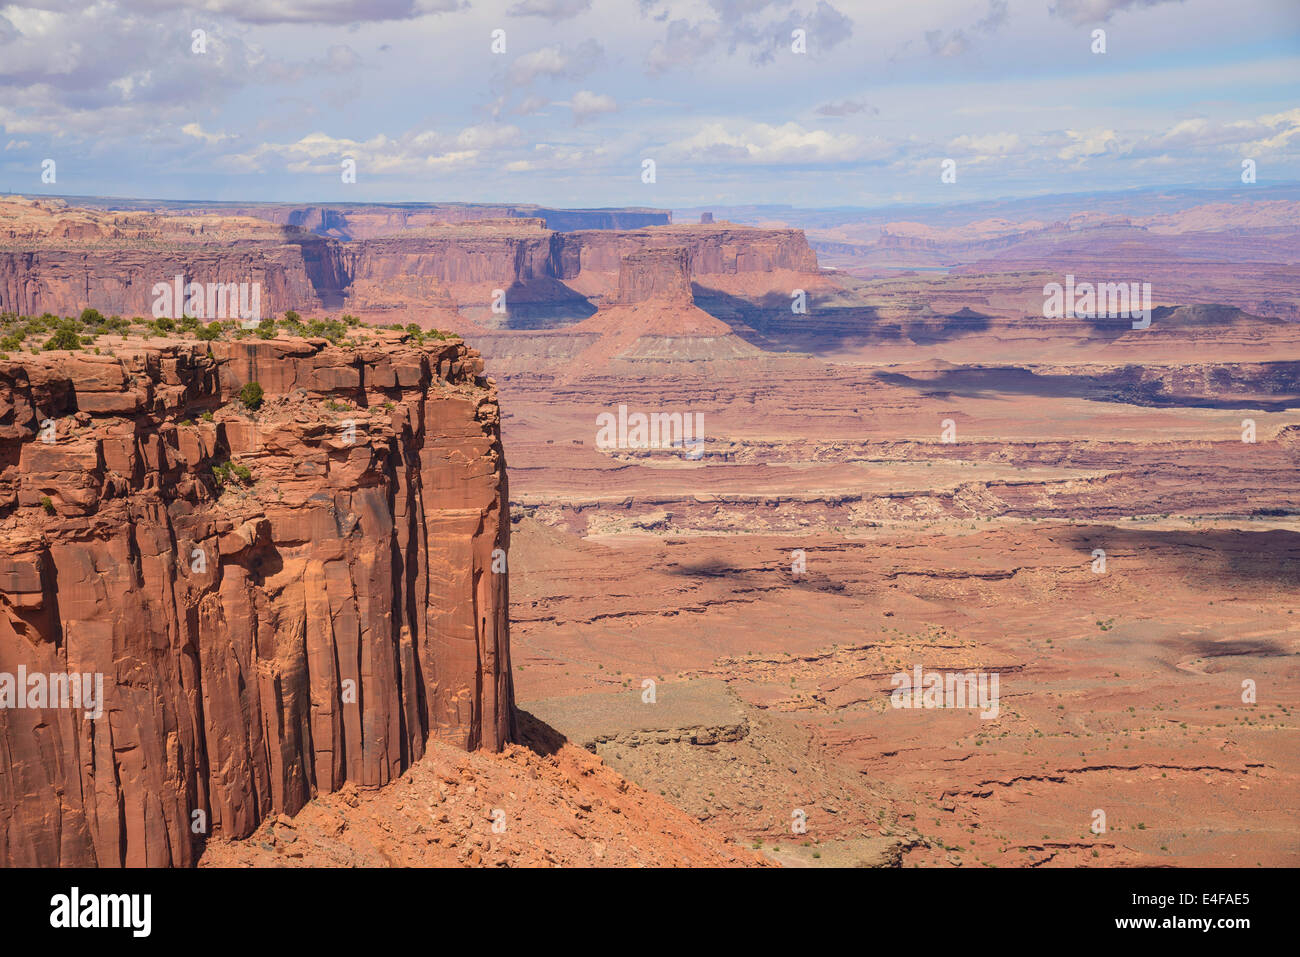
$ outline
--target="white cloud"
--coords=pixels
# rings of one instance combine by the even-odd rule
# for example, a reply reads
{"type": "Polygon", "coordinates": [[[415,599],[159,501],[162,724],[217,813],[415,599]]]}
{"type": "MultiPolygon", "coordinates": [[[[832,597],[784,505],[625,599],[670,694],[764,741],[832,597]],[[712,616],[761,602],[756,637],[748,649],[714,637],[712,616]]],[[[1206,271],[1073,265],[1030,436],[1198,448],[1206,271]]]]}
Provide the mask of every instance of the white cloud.
{"type": "Polygon", "coordinates": [[[980,135],[961,135],[951,140],[948,145],[949,152],[960,157],[965,164],[984,163],[1001,159],[1024,150],[1025,145],[1020,135],[1013,132],[999,132],[980,135]]]}
{"type": "Polygon", "coordinates": [[[1095,129],[1086,131],[1067,130],[1063,132],[1070,142],[1060,149],[1057,154],[1060,159],[1081,161],[1117,150],[1119,143],[1116,131],[1107,129],[1095,129]]]}
{"type": "Polygon", "coordinates": [[[594,39],[588,39],[572,48],[561,45],[545,47],[522,55],[513,62],[509,71],[509,81],[516,86],[527,86],[541,77],[575,79],[585,75],[595,68],[603,57],[603,46],[594,39]]]}
{"type": "Polygon", "coordinates": [[[790,8],[790,0],[708,0],[711,17],[691,19],[680,17],[670,19],[667,10],[660,16],[667,21],[666,35],[652,46],[646,59],[647,70],[654,75],[679,67],[688,67],[725,51],[729,56],[740,50],[748,51],[753,64],[775,63],[779,54],[788,54],[792,30],[803,29],[807,38],[808,54],[814,56],[833,49],[853,34],[853,21],[826,0],[818,0],[815,6],[790,8]],[[784,10],[785,15],[779,19],[771,18],[784,10]]]}
{"type": "Polygon", "coordinates": [[[614,112],[618,109],[617,104],[613,97],[603,94],[599,94],[586,90],[581,90],[574,94],[571,101],[571,108],[575,122],[579,123],[586,122],[601,114],[614,112]]]}
{"type": "Polygon", "coordinates": [[[489,154],[517,144],[521,132],[514,126],[477,126],[464,129],[454,136],[447,136],[434,131],[411,132],[394,139],[382,133],[364,141],[314,132],[288,143],[264,143],[252,150],[227,157],[226,165],[230,168],[248,172],[265,172],[279,167],[294,173],[338,173],[343,158],[356,159],[358,172],[373,175],[425,174],[432,170],[476,167],[489,154]]]}
{"type": "Polygon", "coordinates": [[[510,111],[514,114],[522,116],[532,115],[538,113],[549,105],[550,101],[546,97],[539,95],[529,95],[510,111]]]}
{"type": "Polygon", "coordinates": [[[197,122],[192,122],[181,127],[181,133],[201,140],[209,145],[213,145],[233,138],[230,134],[224,133],[211,133],[205,132],[197,122]]]}
{"type": "Polygon", "coordinates": [[[498,149],[519,144],[522,137],[521,129],[511,125],[479,125],[462,130],[456,137],[456,146],[472,150],[489,150],[498,149]]]}
{"type": "Polygon", "coordinates": [[[706,125],[693,135],[669,145],[669,154],[700,161],[746,162],[764,164],[843,162],[859,158],[861,143],[857,137],[823,130],[809,130],[791,121],[779,126],[761,123],[751,125],[742,130],[730,130],[724,124],[715,122],[706,125]]]}
{"type": "Polygon", "coordinates": [[[1264,127],[1268,132],[1254,139],[1240,143],[1241,151],[1257,155],[1267,154],[1288,149],[1300,135],[1300,108],[1280,113],[1261,117],[1253,124],[1243,124],[1235,129],[1259,130],[1264,127]]]}

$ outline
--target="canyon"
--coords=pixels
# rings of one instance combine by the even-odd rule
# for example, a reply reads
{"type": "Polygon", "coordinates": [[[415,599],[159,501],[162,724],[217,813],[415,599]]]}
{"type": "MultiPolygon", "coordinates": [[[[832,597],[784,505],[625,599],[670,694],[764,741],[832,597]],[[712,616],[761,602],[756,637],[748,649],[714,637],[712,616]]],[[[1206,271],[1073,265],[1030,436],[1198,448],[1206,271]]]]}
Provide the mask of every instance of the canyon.
{"type": "Polygon", "coordinates": [[[149,314],[153,281],[265,281],[264,313],[357,314],[345,342],[231,331],[208,346],[182,334],[95,339],[117,355],[10,350],[6,394],[2,670],[114,669],[124,700],[110,706],[111,745],[70,716],[19,728],[28,713],[0,711],[14,763],[6,860],[225,866],[389,864],[916,866],[1280,865],[1300,861],[1300,832],[1286,806],[1300,779],[1293,747],[1300,680],[1300,339],[1291,200],[1230,198],[1119,214],[1102,203],[937,212],[924,222],[720,209],[698,225],[656,210],[554,212],[533,206],[319,207],[0,199],[0,303],[10,312],[149,314]],[[1152,283],[1152,320],[1046,318],[1043,287],[1067,275],[1152,283]],[[999,714],[891,707],[891,676],[913,670],[999,675],[999,714]],[[597,422],[622,407],[702,416],[703,450],[600,446],[597,422]],[[245,463],[254,481],[216,486],[204,470],[245,463]],[[196,583],[183,558],[199,546],[219,576],[196,583]],[[211,810],[211,839],[190,843],[185,815],[211,810]],[[336,689],[354,675],[369,690],[350,711],[336,689]],[[269,397],[255,413],[235,398],[254,379],[269,397]],[[508,586],[492,552],[508,550],[508,586]]]}

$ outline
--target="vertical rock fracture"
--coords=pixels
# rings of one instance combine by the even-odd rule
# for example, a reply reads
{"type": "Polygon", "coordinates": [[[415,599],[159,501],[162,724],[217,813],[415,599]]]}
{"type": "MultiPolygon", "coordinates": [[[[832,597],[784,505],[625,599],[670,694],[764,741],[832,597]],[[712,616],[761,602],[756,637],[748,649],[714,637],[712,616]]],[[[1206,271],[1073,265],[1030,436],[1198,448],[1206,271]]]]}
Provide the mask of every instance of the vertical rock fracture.
{"type": "Polygon", "coordinates": [[[342,348],[322,339],[122,342],[104,354],[46,352],[0,361],[0,668],[19,697],[16,675],[103,674],[103,714],[92,720],[78,707],[30,707],[0,707],[0,865],[166,866],[194,864],[209,833],[245,837],[268,815],[295,812],[313,797],[351,783],[384,786],[423,754],[428,735],[466,749],[499,749],[514,736],[508,642],[508,496],[496,393],[477,354],[455,339],[418,344],[387,330],[369,344],[342,348]],[[262,386],[263,400],[238,398],[249,383],[262,386]]]}

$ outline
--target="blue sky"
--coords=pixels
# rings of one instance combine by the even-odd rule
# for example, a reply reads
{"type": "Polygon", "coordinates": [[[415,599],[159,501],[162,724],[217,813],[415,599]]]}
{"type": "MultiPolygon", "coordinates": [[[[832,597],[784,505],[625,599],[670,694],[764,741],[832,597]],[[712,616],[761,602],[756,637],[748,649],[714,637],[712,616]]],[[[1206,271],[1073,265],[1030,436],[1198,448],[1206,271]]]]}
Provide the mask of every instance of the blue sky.
{"type": "Polygon", "coordinates": [[[497,201],[579,206],[785,203],[802,207],[946,202],[1141,186],[1240,186],[1241,160],[1255,159],[1260,184],[1300,181],[1300,0],[428,0],[36,0],[0,6],[0,190],[34,193],[273,201],[497,201]],[[356,183],[341,182],[343,159],[356,160],[356,183]],[[956,163],[956,183],[940,182],[942,160],[956,163]],[[45,159],[56,161],[56,183],[41,183],[45,159]],[[655,183],[642,183],[643,160],[656,163],[655,183]],[[806,32],[806,53],[791,50],[795,29],[806,32]],[[505,30],[505,53],[491,50],[494,30],[505,30]],[[1097,29],[1105,30],[1106,53],[1091,52],[1097,29]],[[204,50],[195,52],[194,30],[204,30],[204,50]]]}

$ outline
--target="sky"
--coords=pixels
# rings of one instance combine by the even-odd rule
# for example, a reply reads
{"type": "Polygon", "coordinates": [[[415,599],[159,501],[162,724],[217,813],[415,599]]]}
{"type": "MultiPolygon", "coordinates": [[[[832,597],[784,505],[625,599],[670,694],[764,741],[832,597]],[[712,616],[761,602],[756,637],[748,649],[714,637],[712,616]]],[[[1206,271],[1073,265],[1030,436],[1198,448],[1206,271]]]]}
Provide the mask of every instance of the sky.
{"type": "Polygon", "coordinates": [[[6,5],[0,0],[0,191],[33,194],[294,202],[511,202],[573,207],[786,204],[802,207],[950,202],[1138,187],[1241,187],[1242,161],[1254,160],[1258,185],[1300,181],[1300,0],[427,0],[40,0],[6,5]],[[346,160],[355,162],[355,182],[345,181],[346,160]]]}

